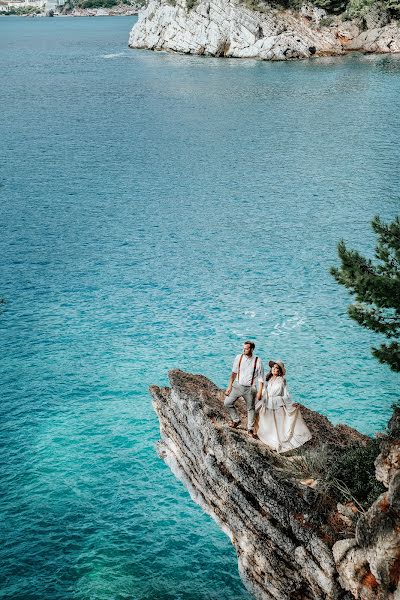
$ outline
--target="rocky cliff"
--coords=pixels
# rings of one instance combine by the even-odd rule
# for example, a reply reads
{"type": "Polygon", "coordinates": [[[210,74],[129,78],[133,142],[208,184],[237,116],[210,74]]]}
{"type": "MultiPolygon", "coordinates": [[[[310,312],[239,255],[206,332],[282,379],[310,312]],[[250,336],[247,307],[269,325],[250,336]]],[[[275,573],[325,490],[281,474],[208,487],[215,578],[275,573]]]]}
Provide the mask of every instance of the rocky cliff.
{"type": "Polygon", "coordinates": [[[342,585],[348,590],[352,592],[353,596],[362,600],[398,600],[400,596],[400,587],[399,583],[400,575],[400,409],[397,409],[388,425],[389,436],[383,441],[380,454],[375,462],[377,479],[383,483],[387,489],[358,520],[354,538],[338,541],[333,547],[333,552],[342,585]]]}
{"type": "Polygon", "coordinates": [[[387,16],[371,17],[362,24],[343,20],[338,17],[328,17],[325,11],[310,5],[303,5],[300,11],[278,10],[267,4],[254,5],[259,9],[249,8],[240,0],[200,0],[191,9],[187,9],[187,0],[150,0],[145,10],[140,13],[138,21],[131,31],[128,45],[134,48],[144,48],[202,55],[280,60],[342,54],[347,50],[362,50],[368,52],[400,52],[400,29],[395,22],[390,23],[387,16]]]}
{"type": "MultiPolygon", "coordinates": [[[[269,451],[260,441],[250,438],[244,430],[232,430],[227,426],[223,408],[222,391],[203,376],[174,371],[170,373],[171,388],[151,387],[153,404],[159,418],[162,439],[159,443],[159,453],[178,478],[182,480],[193,498],[208,513],[213,516],[230,538],[237,552],[240,574],[245,584],[258,600],[349,600],[356,598],[363,600],[399,599],[400,553],[400,495],[400,452],[399,441],[388,440],[378,462],[379,476],[388,489],[367,512],[361,515],[347,506],[339,507],[321,482],[303,478],[299,464],[303,459],[298,452],[283,457],[269,451]]],[[[349,444],[366,444],[366,438],[353,429],[342,425],[334,427],[326,418],[303,407],[303,415],[313,434],[313,440],[308,443],[308,452],[317,456],[327,444],[345,451],[349,444]]]]}

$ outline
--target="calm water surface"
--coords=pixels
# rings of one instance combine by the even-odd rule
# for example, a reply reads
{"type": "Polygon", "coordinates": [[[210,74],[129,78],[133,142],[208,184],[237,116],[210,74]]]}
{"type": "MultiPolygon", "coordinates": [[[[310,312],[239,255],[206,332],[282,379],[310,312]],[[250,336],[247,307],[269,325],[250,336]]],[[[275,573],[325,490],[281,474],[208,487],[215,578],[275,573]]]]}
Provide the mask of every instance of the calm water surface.
{"type": "Polygon", "coordinates": [[[369,355],[376,338],[346,318],[347,295],[328,274],[336,259],[336,243],[343,237],[350,246],[371,254],[374,238],[368,223],[376,213],[390,220],[399,210],[400,118],[400,58],[357,56],[280,64],[174,56],[127,49],[127,38],[135,18],[47,19],[4,18],[0,20],[0,113],[1,294],[7,301],[0,314],[2,395],[1,402],[1,598],[28,600],[217,600],[249,600],[238,578],[234,550],[215,524],[196,507],[154,452],[159,429],[147,393],[149,383],[165,384],[167,369],[177,367],[206,374],[222,386],[227,381],[232,358],[245,337],[255,338],[260,356],[284,358],[293,395],[308,406],[370,434],[384,427],[396,394],[397,378],[369,355]]]}

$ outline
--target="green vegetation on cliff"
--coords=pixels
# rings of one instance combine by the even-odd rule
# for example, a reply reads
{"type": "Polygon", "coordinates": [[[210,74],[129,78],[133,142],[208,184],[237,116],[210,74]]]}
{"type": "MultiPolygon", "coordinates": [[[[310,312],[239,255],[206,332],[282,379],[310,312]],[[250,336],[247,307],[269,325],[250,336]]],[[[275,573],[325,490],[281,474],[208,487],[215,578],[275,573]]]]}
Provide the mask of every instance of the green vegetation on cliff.
{"type": "Polygon", "coordinates": [[[40,14],[41,13],[41,9],[37,7],[33,6],[24,6],[20,7],[10,7],[7,12],[3,12],[2,15],[5,16],[9,15],[20,16],[24,16],[40,14]]]}
{"type": "Polygon", "coordinates": [[[118,0],[79,0],[76,4],[77,7],[82,8],[109,8],[119,3],[118,0]]]}
{"type": "Polygon", "coordinates": [[[316,447],[305,446],[298,451],[296,456],[290,459],[292,463],[283,465],[282,471],[291,477],[303,480],[309,478],[317,482],[321,497],[326,499],[328,508],[331,503],[345,502],[353,502],[362,511],[368,508],[385,489],[383,485],[375,479],[375,461],[381,450],[381,445],[384,438],[368,438],[364,442],[356,441],[345,448],[329,443],[323,444],[316,447]]]}
{"type": "Polygon", "coordinates": [[[345,8],[346,12],[346,16],[350,19],[365,18],[371,11],[379,14],[383,14],[387,13],[389,18],[392,17],[396,19],[400,17],[400,0],[349,0],[346,4],[345,8]]]}
{"type": "MultiPolygon", "coordinates": [[[[345,19],[363,19],[372,12],[377,15],[387,15],[388,19],[393,18],[400,18],[400,0],[315,0],[311,3],[316,6],[324,9],[331,14],[342,14],[345,19]]],[[[295,10],[299,10],[304,3],[304,0],[243,0],[243,2],[249,9],[262,11],[271,5],[277,8],[282,8],[295,10]]],[[[188,1],[193,3],[193,0],[188,1]]]]}
{"type": "Polygon", "coordinates": [[[358,445],[350,446],[341,452],[332,455],[332,459],[327,470],[326,476],[326,480],[329,487],[342,502],[352,500],[356,500],[359,505],[363,508],[368,508],[385,489],[383,485],[375,479],[375,461],[380,452],[381,446],[381,439],[372,439],[364,445],[358,445]]]}
{"type": "Polygon", "coordinates": [[[134,1],[128,0],[66,0],[63,10],[64,14],[72,11],[76,8],[85,9],[107,8],[111,8],[122,4],[134,7],[142,6],[145,2],[145,0],[138,0],[134,1]]]}

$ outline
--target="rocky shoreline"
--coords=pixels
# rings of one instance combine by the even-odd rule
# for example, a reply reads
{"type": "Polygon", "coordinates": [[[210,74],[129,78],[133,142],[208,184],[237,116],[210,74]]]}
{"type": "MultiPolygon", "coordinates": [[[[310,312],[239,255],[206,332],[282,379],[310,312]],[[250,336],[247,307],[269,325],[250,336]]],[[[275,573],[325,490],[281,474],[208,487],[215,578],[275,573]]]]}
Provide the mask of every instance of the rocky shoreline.
{"type": "Polygon", "coordinates": [[[372,14],[363,23],[343,20],[340,16],[327,15],[326,11],[311,5],[303,5],[299,11],[278,9],[266,4],[258,9],[251,9],[237,0],[201,0],[191,8],[187,9],[187,0],[150,0],[146,8],[139,13],[139,18],[131,32],[128,43],[131,48],[144,48],[158,51],[163,50],[180,53],[235,58],[253,58],[267,60],[305,59],[314,56],[338,56],[350,51],[385,53],[400,52],[400,28],[397,21],[391,21],[387,15],[372,14]]]}
{"type": "MultiPolygon", "coordinates": [[[[400,591],[400,412],[389,422],[389,434],[381,443],[381,453],[376,461],[376,477],[387,488],[365,512],[350,505],[337,504],[321,482],[303,478],[296,471],[299,454],[279,456],[244,431],[229,429],[223,410],[222,391],[205,377],[174,370],[169,373],[171,388],[150,387],[154,408],[159,418],[161,437],[158,447],[159,454],[188,489],[194,501],[213,517],[230,538],[237,552],[239,571],[245,585],[257,600],[398,600],[400,591]]],[[[355,430],[343,425],[334,426],[324,417],[302,406],[302,413],[314,437],[309,444],[311,452],[318,456],[327,444],[344,453],[349,446],[361,447],[367,443],[367,438],[355,430]]]]}
{"type": "MultiPolygon", "coordinates": [[[[52,11],[33,13],[16,15],[19,16],[40,18],[47,17],[92,17],[115,16],[135,16],[139,13],[140,7],[135,5],[117,4],[115,6],[108,8],[81,8],[77,7],[68,12],[60,12],[52,11]]],[[[0,16],[17,16],[15,15],[0,12],[0,16]]]]}

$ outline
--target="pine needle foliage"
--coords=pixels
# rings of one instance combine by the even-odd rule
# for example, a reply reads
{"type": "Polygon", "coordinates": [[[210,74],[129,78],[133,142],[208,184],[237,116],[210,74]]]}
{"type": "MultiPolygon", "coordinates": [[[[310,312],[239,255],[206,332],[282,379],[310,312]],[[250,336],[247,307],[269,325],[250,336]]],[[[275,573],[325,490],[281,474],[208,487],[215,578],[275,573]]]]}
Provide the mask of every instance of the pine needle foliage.
{"type": "Polygon", "coordinates": [[[355,302],[348,307],[348,315],[362,326],[387,337],[389,342],[372,349],[373,354],[380,362],[388,365],[393,371],[400,372],[400,346],[399,342],[400,326],[400,218],[396,217],[394,221],[386,224],[381,221],[379,217],[375,217],[372,222],[372,227],[378,238],[375,254],[378,263],[366,258],[356,251],[347,249],[343,239],[338,245],[338,254],[341,261],[341,267],[332,267],[331,272],[338,283],[346,287],[355,298],[355,302]]]}

